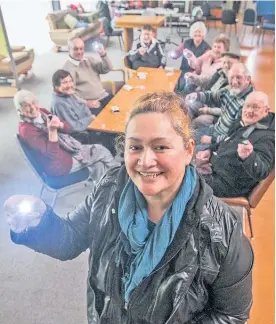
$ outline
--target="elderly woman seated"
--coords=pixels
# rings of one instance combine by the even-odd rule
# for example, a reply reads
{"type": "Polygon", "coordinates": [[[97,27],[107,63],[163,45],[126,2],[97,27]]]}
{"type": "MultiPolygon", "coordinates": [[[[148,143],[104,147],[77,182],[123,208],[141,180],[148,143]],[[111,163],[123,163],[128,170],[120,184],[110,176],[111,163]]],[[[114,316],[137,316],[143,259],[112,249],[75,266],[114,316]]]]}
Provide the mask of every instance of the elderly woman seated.
{"type": "Polygon", "coordinates": [[[190,39],[186,39],[184,43],[180,44],[178,48],[170,53],[171,58],[176,59],[182,56],[182,59],[180,69],[182,72],[179,85],[179,91],[184,85],[184,74],[187,72],[191,72],[194,70],[190,66],[186,57],[185,51],[183,56],[183,50],[186,49],[192,52],[195,57],[199,57],[203,55],[207,51],[211,48],[210,46],[204,39],[206,35],[207,31],[205,24],[201,21],[197,21],[191,25],[190,30],[190,39]]]}
{"type": "Polygon", "coordinates": [[[71,132],[69,124],[60,120],[56,115],[51,115],[49,111],[39,107],[36,97],[32,92],[25,90],[21,90],[14,96],[14,103],[20,117],[19,128],[19,136],[29,145],[33,152],[34,158],[40,166],[47,176],[60,176],[88,167],[91,179],[96,183],[106,171],[111,167],[118,165],[107,148],[100,145],[83,145],[68,134],[71,132]]]}
{"type": "Polygon", "coordinates": [[[183,55],[187,58],[189,66],[195,71],[193,72],[187,72],[185,75],[185,87],[184,92],[187,93],[194,92],[198,88],[204,89],[208,82],[218,69],[221,69],[223,64],[222,54],[229,51],[230,46],[230,42],[229,38],[222,34],[214,39],[213,45],[211,50],[209,50],[202,55],[198,57],[195,56],[193,52],[188,49],[183,49],[183,55]]]}

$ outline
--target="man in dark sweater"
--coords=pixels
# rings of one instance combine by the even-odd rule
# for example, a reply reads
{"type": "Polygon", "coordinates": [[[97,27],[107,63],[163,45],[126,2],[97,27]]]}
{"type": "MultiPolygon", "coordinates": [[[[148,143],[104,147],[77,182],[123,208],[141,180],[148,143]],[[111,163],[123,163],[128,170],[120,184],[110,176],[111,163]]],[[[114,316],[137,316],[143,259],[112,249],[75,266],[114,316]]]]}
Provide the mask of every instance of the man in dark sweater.
{"type": "Polygon", "coordinates": [[[248,196],[252,190],[260,181],[268,176],[274,166],[275,144],[275,114],[268,111],[270,110],[267,95],[261,92],[256,91],[249,94],[243,106],[241,120],[236,122],[232,127],[228,137],[224,141],[212,146],[210,149],[196,153],[196,163],[199,173],[203,174],[206,181],[213,189],[215,195],[221,197],[229,197],[248,196]]]}
{"type": "Polygon", "coordinates": [[[128,58],[131,63],[133,69],[137,70],[140,67],[149,67],[154,68],[165,67],[166,63],[166,57],[162,49],[160,43],[152,36],[153,29],[149,24],[143,27],[140,37],[137,42],[136,40],[134,43],[131,50],[128,55],[128,58]]]}

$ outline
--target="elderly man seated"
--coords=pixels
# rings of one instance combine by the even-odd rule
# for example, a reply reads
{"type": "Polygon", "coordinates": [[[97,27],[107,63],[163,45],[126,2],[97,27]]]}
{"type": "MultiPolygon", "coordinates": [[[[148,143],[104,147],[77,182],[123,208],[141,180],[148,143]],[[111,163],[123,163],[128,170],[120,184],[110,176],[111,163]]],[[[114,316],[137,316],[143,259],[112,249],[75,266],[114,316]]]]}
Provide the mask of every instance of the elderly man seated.
{"type": "Polygon", "coordinates": [[[149,67],[154,68],[165,67],[166,63],[166,57],[162,49],[160,44],[153,36],[153,28],[149,25],[145,25],[142,30],[140,37],[138,41],[134,42],[131,50],[128,55],[129,60],[132,65],[132,69],[136,70],[140,67],[149,67]]]}
{"type": "MultiPolygon", "coordinates": [[[[208,83],[205,90],[211,90],[213,93],[227,86],[228,84],[228,80],[229,72],[233,65],[234,64],[239,62],[240,58],[239,56],[235,54],[230,52],[225,52],[227,53],[222,54],[223,59],[222,60],[222,68],[217,70],[217,71],[212,77],[208,83]]],[[[217,120],[220,115],[221,109],[213,106],[209,107],[205,105],[200,101],[196,101],[193,105],[194,110],[198,110],[200,115],[193,120],[193,124],[194,128],[197,128],[214,124],[217,120]]]]}
{"type": "Polygon", "coordinates": [[[256,91],[248,95],[242,109],[242,116],[241,121],[237,121],[231,128],[229,135],[225,140],[213,146],[208,150],[203,151],[196,153],[196,164],[199,172],[202,173],[206,181],[213,189],[215,195],[221,197],[229,197],[248,196],[252,190],[260,181],[268,176],[274,166],[275,142],[275,114],[268,111],[270,110],[267,95],[261,92],[256,91]]]}
{"type": "Polygon", "coordinates": [[[89,108],[94,108],[94,114],[98,114],[106,104],[110,101],[113,96],[105,91],[102,85],[100,78],[100,74],[106,74],[112,69],[112,65],[104,48],[100,46],[98,49],[98,54],[100,55],[100,59],[93,57],[84,57],[84,43],[82,39],[76,37],[68,40],[69,56],[63,68],[63,69],[71,73],[75,86],[76,94],[81,98],[87,101],[89,108]]]}
{"type": "MultiPolygon", "coordinates": [[[[220,114],[218,120],[214,125],[197,129],[196,133],[196,137],[197,147],[197,151],[203,150],[213,143],[218,143],[226,137],[231,127],[236,120],[240,118],[242,107],[246,98],[253,90],[249,73],[244,64],[240,63],[234,64],[229,72],[229,85],[226,87],[216,92],[210,91],[189,94],[186,98],[186,102],[192,118],[198,116],[198,109],[193,104],[198,99],[209,107],[213,106],[221,108],[220,114]]],[[[216,108],[210,108],[210,110],[214,109],[216,113],[216,108]]]]}
{"type": "Polygon", "coordinates": [[[81,169],[85,167],[89,168],[91,179],[97,182],[108,169],[119,164],[114,159],[108,149],[100,145],[83,145],[68,134],[71,130],[69,124],[61,120],[56,115],[51,115],[47,110],[40,107],[35,96],[32,92],[25,90],[21,90],[14,96],[14,103],[20,117],[19,128],[19,135],[23,141],[29,145],[33,152],[33,157],[47,175],[52,177],[65,175],[81,169]]]}
{"type": "Polygon", "coordinates": [[[73,80],[69,72],[64,70],[58,70],[53,74],[52,81],[54,90],[52,96],[51,112],[56,115],[61,119],[65,121],[69,124],[71,129],[74,134],[73,136],[80,140],[82,142],[86,143],[90,136],[87,130],[88,126],[92,121],[95,117],[94,110],[98,110],[94,108],[90,109],[86,100],[79,98],[75,93],[73,80]]]}

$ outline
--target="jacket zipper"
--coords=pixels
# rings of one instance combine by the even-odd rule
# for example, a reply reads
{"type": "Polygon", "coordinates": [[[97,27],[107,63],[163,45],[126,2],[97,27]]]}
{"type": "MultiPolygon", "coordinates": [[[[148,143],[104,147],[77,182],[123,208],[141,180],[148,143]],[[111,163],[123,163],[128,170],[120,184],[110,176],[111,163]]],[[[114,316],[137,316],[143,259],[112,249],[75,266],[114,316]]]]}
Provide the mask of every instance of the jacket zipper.
{"type": "MultiPolygon", "coordinates": [[[[124,306],[126,311],[129,311],[131,306],[132,306],[133,302],[135,299],[136,295],[138,295],[138,291],[141,286],[145,280],[158,271],[165,267],[178,253],[181,249],[182,248],[179,248],[168,261],[159,268],[153,271],[150,275],[143,279],[140,283],[135,289],[135,290],[131,296],[128,303],[126,301],[124,306]]],[[[194,228],[196,225],[197,224],[193,224],[192,229],[191,227],[189,235],[190,234],[192,233],[194,228]]],[[[129,313],[128,312],[127,319],[127,324],[131,324],[129,317],[129,313]]]]}

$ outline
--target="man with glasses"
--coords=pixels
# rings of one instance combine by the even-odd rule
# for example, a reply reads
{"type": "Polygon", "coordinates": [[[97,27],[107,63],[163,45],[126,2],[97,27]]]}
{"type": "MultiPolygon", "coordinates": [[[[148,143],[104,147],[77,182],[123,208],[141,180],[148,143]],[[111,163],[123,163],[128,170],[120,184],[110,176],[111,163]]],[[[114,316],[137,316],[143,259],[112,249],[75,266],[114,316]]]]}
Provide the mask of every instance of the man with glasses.
{"type": "Polygon", "coordinates": [[[274,165],[275,145],[275,115],[270,110],[268,101],[268,97],[265,93],[256,91],[248,95],[242,109],[242,115],[241,120],[236,122],[231,128],[228,137],[218,144],[212,145],[210,149],[196,153],[196,163],[198,170],[204,177],[206,181],[213,189],[215,195],[221,197],[229,197],[248,196],[252,190],[262,179],[266,178],[271,171],[274,165]]]}
{"type": "Polygon", "coordinates": [[[132,69],[136,70],[140,67],[146,67],[157,68],[166,66],[166,57],[158,40],[152,37],[155,33],[151,25],[145,25],[143,28],[139,39],[133,43],[132,48],[128,55],[128,58],[131,63],[132,69]]]}

